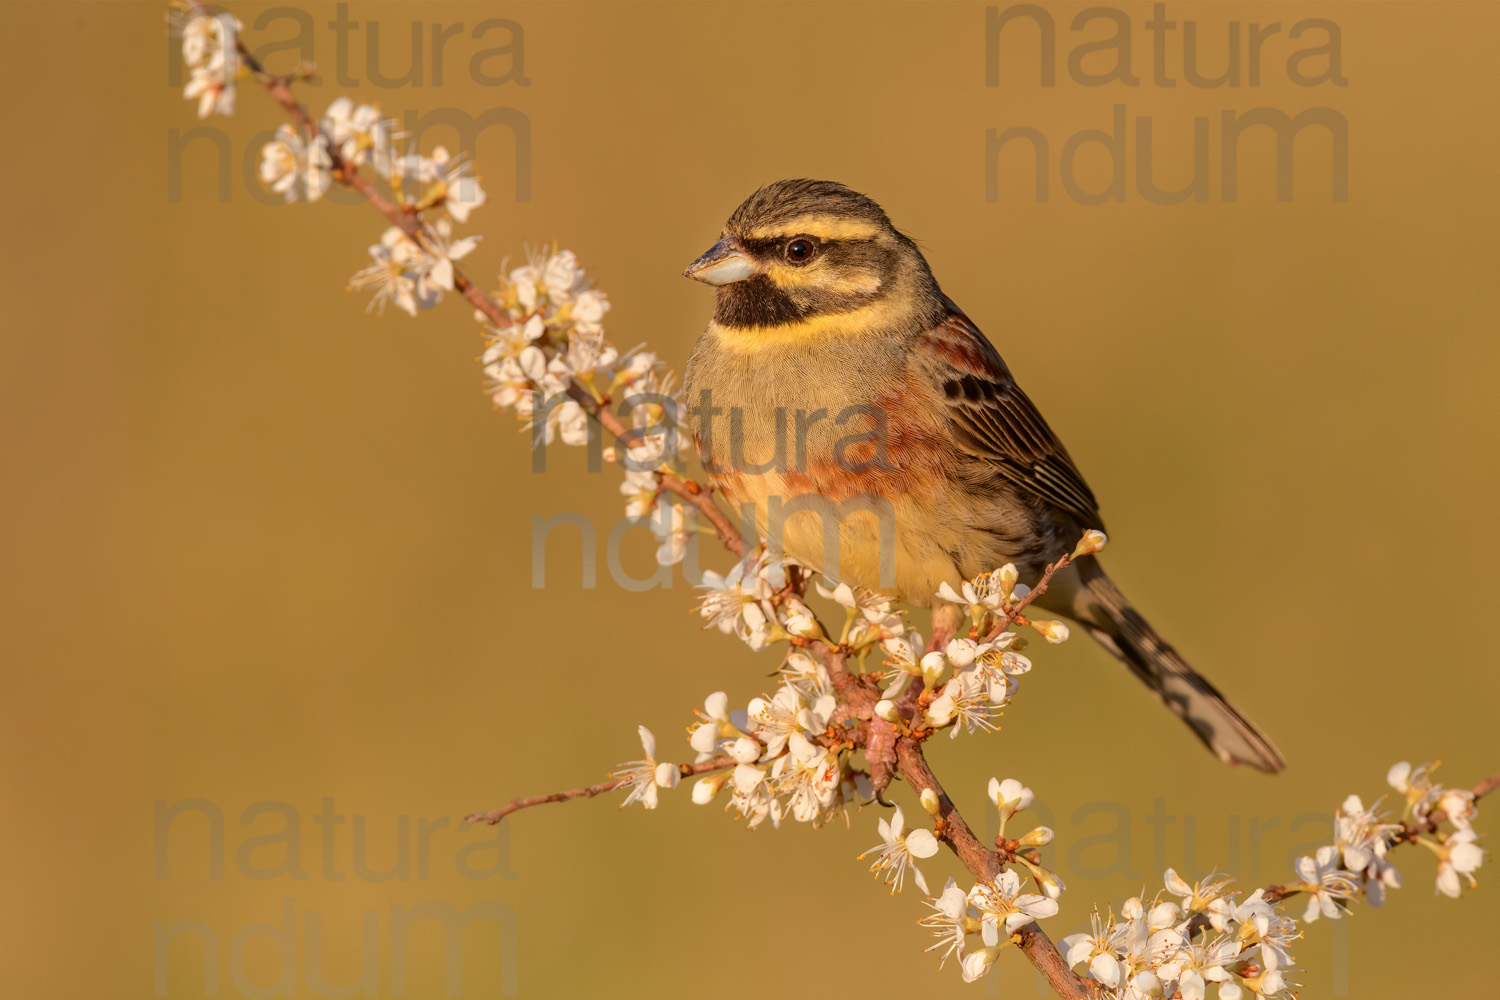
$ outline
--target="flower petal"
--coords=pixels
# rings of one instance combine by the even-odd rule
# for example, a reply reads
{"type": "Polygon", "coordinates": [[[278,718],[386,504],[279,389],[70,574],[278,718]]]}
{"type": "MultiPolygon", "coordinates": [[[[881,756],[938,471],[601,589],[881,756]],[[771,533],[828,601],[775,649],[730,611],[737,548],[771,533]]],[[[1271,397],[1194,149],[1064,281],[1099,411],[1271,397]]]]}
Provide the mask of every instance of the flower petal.
{"type": "Polygon", "coordinates": [[[939,851],[939,843],[932,832],[924,828],[919,828],[911,831],[905,838],[905,843],[908,851],[914,858],[929,858],[939,851]]]}

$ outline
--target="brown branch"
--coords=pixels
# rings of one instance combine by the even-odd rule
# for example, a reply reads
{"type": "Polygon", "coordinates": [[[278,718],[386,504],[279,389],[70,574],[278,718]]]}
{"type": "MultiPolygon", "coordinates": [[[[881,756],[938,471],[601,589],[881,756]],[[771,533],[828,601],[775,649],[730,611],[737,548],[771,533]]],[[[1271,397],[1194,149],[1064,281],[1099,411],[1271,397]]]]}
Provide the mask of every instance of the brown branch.
{"type": "MultiPolygon", "coordinates": [[[[933,773],[923,754],[921,739],[904,733],[896,736],[894,751],[899,772],[917,796],[930,787],[938,797],[939,811],[935,821],[935,831],[977,880],[990,882],[1002,871],[1003,860],[998,853],[984,846],[968,825],[933,773]]],[[[1057,995],[1065,1000],[1085,1000],[1102,995],[1101,991],[1074,973],[1047,934],[1033,921],[1021,928],[1013,936],[1024,955],[1042,974],[1057,995]]],[[[806,644],[808,650],[818,657],[828,672],[837,692],[861,719],[870,720],[872,730],[878,721],[873,719],[873,708],[880,695],[867,675],[857,675],[848,671],[843,650],[820,642],[806,644]]],[[[880,762],[871,761],[872,780],[880,762]]]]}
{"type": "MultiPolygon", "coordinates": [[[[406,234],[407,238],[425,250],[421,236],[427,232],[418,212],[408,210],[388,198],[352,163],[344,159],[332,143],[327,143],[326,151],[330,159],[330,173],[337,182],[361,195],[370,205],[406,234]]],[[[315,140],[321,133],[318,123],[296,99],[291,90],[292,78],[269,75],[237,36],[236,43],[240,58],[291,118],[315,140]]],[[[483,292],[454,265],[454,289],[498,328],[509,328],[514,322],[505,309],[483,292]]]]}
{"type": "MultiPolygon", "coordinates": [[[[727,516],[713,500],[711,489],[703,486],[696,481],[659,468],[655,473],[659,488],[678,496],[698,510],[713,527],[720,540],[728,550],[737,556],[743,556],[747,549],[746,541],[727,516]]],[[[582,387],[575,384],[568,389],[570,397],[619,442],[627,444],[635,432],[608,408],[608,398],[601,402],[582,387]]]]}
{"type": "Polygon", "coordinates": [[[824,665],[839,697],[846,703],[858,718],[866,720],[873,718],[874,707],[878,700],[878,690],[869,675],[853,674],[848,670],[844,648],[820,641],[796,643],[802,645],[824,665]]]}
{"type": "MultiPolygon", "coordinates": [[[[464,818],[466,822],[494,825],[506,816],[519,810],[544,804],[593,797],[619,788],[626,783],[626,779],[614,779],[593,785],[539,796],[514,798],[510,803],[487,812],[470,814],[464,818]]],[[[678,765],[679,772],[684,778],[708,772],[734,767],[736,762],[732,758],[720,757],[701,763],[678,765]]]]}
{"type": "MultiPolygon", "coordinates": [[[[330,173],[340,184],[357,192],[378,211],[415,241],[423,226],[415,213],[405,211],[381,193],[369,179],[360,173],[356,165],[345,160],[330,142],[327,151],[330,161],[330,173]]],[[[315,140],[321,133],[318,123],[296,99],[291,88],[296,77],[271,75],[250,52],[237,32],[236,45],[238,57],[243,64],[300,128],[315,140]]],[[[512,325],[509,316],[497,307],[497,314],[491,318],[502,326],[512,325]]],[[[200,16],[211,16],[202,3],[194,3],[191,9],[200,16]]]]}
{"type": "MultiPolygon", "coordinates": [[[[1002,859],[998,853],[985,847],[969,827],[934,775],[922,752],[920,740],[903,735],[897,740],[896,753],[901,775],[918,795],[930,787],[938,797],[939,811],[935,821],[937,836],[947,844],[977,880],[989,882],[1002,871],[1002,859]]],[[[1103,995],[1102,989],[1075,974],[1046,933],[1033,921],[1018,930],[1013,936],[1024,955],[1044,977],[1054,992],[1065,1000],[1087,1000],[1103,995]]]]}

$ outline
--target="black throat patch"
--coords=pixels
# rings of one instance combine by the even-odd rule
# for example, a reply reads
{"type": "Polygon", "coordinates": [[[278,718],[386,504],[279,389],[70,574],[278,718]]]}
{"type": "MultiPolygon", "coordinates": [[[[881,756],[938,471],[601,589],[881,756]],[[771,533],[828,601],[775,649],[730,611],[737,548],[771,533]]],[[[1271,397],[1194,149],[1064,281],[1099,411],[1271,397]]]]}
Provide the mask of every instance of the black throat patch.
{"type": "Polygon", "coordinates": [[[798,305],[784,292],[776,287],[765,274],[756,274],[747,279],[720,286],[717,293],[714,321],[724,327],[763,327],[776,326],[805,319],[821,310],[815,306],[810,308],[798,305]]]}

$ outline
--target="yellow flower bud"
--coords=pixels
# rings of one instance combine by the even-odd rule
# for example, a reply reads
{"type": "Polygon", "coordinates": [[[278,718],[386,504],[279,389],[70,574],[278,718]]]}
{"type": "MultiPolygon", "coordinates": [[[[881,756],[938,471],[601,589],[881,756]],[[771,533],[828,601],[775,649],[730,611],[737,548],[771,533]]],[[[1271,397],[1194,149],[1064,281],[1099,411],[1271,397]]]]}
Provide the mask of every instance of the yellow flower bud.
{"type": "Polygon", "coordinates": [[[1072,558],[1076,559],[1082,556],[1095,554],[1103,549],[1107,542],[1107,537],[1103,532],[1095,529],[1091,529],[1085,532],[1072,554],[1072,558]]]}
{"type": "Polygon", "coordinates": [[[1050,827],[1040,826],[1025,834],[1018,842],[1022,847],[1038,847],[1051,843],[1054,838],[1054,832],[1050,827]]]}
{"type": "Polygon", "coordinates": [[[1032,620],[1030,625],[1050,643],[1060,643],[1066,641],[1069,636],[1069,629],[1063,622],[1054,620],[1032,620]]]}

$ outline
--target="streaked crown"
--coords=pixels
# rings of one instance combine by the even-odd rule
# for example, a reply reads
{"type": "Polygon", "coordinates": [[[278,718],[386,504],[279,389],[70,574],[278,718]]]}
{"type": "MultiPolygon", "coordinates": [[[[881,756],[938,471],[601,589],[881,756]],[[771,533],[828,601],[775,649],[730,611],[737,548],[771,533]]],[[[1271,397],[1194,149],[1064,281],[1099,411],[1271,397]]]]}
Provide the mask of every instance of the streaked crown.
{"type": "Polygon", "coordinates": [[[836,182],[805,179],[790,179],[772,183],[756,191],[737,208],[727,221],[725,231],[744,238],[754,239],[795,234],[804,234],[826,239],[875,239],[882,234],[895,232],[885,212],[870,198],[836,182]]]}

